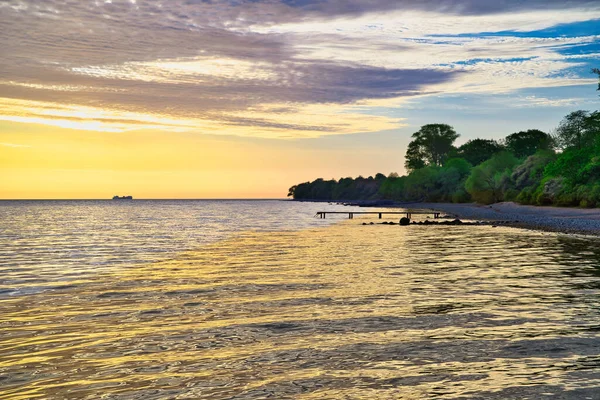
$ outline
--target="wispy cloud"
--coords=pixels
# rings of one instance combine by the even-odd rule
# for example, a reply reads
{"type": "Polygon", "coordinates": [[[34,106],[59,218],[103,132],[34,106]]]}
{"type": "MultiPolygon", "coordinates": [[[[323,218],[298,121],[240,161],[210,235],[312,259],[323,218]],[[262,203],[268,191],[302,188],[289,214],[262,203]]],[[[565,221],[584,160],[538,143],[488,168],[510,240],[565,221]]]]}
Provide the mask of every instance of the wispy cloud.
{"type": "Polygon", "coordinates": [[[511,102],[510,106],[513,107],[556,107],[575,106],[581,103],[588,99],[580,98],[559,98],[561,99],[535,96],[527,96],[522,98],[518,98],[516,101],[511,102]]]}
{"type": "Polygon", "coordinates": [[[590,58],[597,58],[598,37],[586,26],[570,35],[538,31],[567,23],[575,24],[600,18],[600,4],[595,1],[441,0],[410,1],[406,0],[345,1],[281,0],[208,2],[197,0],[145,1],[113,0],[109,2],[92,0],[47,1],[9,0],[0,3],[0,72],[0,119],[32,122],[92,130],[167,129],[268,137],[300,137],[381,130],[401,126],[401,120],[364,111],[364,104],[398,104],[401,100],[438,93],[504,93],[525,88],[573,85],[589,82],[576,70],[586,68],[590,58]]]}
{"type": "Polygon", "coordinates": [[[15,148],[29,148],[33,146],[28,145],[12,143],[0,142],[0,146],[15,148]]]}

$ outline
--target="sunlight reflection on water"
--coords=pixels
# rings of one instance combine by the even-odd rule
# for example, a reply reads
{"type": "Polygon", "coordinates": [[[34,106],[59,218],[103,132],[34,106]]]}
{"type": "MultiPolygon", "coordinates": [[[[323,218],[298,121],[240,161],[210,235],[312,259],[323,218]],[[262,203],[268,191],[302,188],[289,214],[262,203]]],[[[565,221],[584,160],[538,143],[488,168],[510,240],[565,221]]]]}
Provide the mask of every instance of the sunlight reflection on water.
{"type": "MultiPolygon", "coordinates": [[[[247,232],[156,262],[139,264],[134,268],[109,269],[30,296],[6,296],[1,302],[0,385],[4,398],[96,399],[251,398],[391,398],[490,399],[559,397],[577,399],[600,397],[600,317],[600,245],[595,240],[506,228],[437,226],[363,226],[355,219],[331,226],[297,231],[247,232]]],[[[2,281],[11,280],[11,271],[5,269],[2,281]]]]}

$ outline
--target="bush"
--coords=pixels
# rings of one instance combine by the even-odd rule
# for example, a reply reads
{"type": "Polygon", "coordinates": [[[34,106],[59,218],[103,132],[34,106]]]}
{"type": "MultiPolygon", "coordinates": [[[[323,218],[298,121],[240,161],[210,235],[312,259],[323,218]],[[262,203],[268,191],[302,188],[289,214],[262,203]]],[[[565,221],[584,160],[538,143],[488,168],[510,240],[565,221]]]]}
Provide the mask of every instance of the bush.
{"type": "Polygon", "coordinates": [[[509,189],[508,188],[504,194],[504,201],[515,201],[519,195],[521,193],[517,190],[512,188],[509,189]]]}
{"type": "Polygon", "coordinates": [[[540,151],[529,157],[521,164],[516,167],[511,177],[515,184],[516,189],[521,190],[528,186],[537,185],[542,180],[545,167],[557,157],[553,151],[540,151]]]}
{"type": "Polygon", "coordinates": [[[471,173],[465,184],[465,188],[475,201],[485,204],[489,204],[503,200],[505,192],[510,189],[512,168],[518,164],[518,160],[511,154],[507,152],[503,152],[497,154],[487,161],[472,169],[471,173]]]}
{"type": "Polygon", "coordinates": [[[562,198],[564,202],[565,201],[572,201],[567,199],[571,198],[565,195],[564,191],[565,187],[565,179],[561,177],[557,178],[545,179],[542,183],[537,189],[533,196],[535,199],[535,204],[540,205],[550,205],[558,201],[562,198]]]}
{"type": "Polygon", "coordinates": [[[460,188],[451,195],[451,199],[453,203],[467,203],[471,201],[472,200],[470,195],[469,194],[464,188],[460,188]]]}
{"type": "Polygon", "coordinates": [[[533,204],[535,203],[534,198],[535,200],[534,194],[536,191],[536,187],[534,186],[530,186],[525,188],[520,192],[516,198],[516,202],[523,204],[533,204]]]}

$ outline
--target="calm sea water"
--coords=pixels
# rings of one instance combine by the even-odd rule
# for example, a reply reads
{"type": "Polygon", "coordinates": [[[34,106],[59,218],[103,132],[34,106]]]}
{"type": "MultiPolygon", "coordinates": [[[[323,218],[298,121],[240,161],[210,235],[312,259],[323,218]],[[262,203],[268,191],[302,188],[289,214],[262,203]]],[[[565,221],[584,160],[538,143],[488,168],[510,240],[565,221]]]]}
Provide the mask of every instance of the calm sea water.
{"type": "Polygon", "coordinates": [[[332,224],[332,220],[314,219],[315,212],[322,210],[358,210],[358,208],[324,203],[304,203],[274,200],[165,200],[101,201],[0,201],[0,278],[0,296],[31,293],[91,274],[107,271],[116,267],[126,268],[175,256],[182,251],[188,250],[229,237],[234,234],[242,235],[254,231],[287,231],[332,224]]]}
{"type": "Polygon", "coordinates": [[[322,399],[422,399],[599,399],[600,395],[600,244],[594,239],[487,226],[409,226],[361,225],[369,219],[313,219],[315,211],[345,207],[323,204],[270,201],[162,201],[102,202],[0,202],[0,399],[322,399]]]}

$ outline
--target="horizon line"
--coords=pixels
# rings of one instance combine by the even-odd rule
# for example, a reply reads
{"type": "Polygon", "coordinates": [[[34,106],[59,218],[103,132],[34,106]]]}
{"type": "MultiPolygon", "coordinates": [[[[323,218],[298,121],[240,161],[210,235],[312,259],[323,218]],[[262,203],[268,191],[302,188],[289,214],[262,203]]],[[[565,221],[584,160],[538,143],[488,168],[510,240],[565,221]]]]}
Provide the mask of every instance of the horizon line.
{"type": "MultiPolygon", "coordinates": [[[[133,198],[132,201],[139,200],[149,200],[158,201],[171,200],[194,201],[209,201],[214,200],[241,201],[246,201],[253,200],[258,201],[281,200],[294,200],[284,197],[280,198],[133,198]]],[[[0,198],[0,201],[113,201],[113,198],[28,198],[0,198]]]]}

